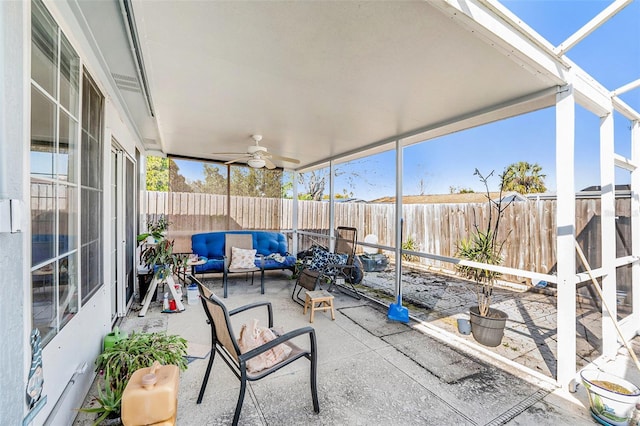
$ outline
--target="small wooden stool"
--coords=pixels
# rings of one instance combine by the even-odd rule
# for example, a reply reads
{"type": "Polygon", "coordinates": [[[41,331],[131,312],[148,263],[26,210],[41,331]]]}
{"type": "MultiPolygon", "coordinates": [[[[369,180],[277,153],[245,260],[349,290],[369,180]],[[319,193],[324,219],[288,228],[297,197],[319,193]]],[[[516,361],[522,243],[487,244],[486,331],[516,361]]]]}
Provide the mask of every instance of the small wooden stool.
{"type": "Polygon", "coordinates": [[[314,314],[316,310],[330,310],[332,320],[335,320],[334,303],[333,305],[334,296],[329,293],[325,290],[320,290],[318,291],[307,291],[306,294],[304,309],[303,313],[306,315],[308,307],[311,306],[310,322],[313,323],[314,319],[314,314]]]}

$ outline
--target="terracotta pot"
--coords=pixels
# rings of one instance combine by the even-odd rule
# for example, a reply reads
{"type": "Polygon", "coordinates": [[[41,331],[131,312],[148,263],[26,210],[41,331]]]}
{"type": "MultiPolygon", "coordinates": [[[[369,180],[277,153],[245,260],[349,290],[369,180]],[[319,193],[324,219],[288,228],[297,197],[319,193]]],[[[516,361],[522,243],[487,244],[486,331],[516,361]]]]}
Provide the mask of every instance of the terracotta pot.
{"type": "Polygon", "coordinates": [[[471,307],[470,312],[471,331],[475,340],[486,346],[493,347],[500,345],[504,334],[504,330],[508,316],[506,313],[497,309],[490,308],[487,316],[480,316],[478,307],[471,307]]]}

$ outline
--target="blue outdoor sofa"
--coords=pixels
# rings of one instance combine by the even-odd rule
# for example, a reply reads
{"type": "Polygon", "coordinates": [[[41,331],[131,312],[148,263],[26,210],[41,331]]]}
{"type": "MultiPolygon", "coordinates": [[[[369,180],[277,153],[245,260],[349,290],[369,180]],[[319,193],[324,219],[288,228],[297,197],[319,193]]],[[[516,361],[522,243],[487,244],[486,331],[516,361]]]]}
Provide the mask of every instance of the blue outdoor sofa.
{"type": "MultiPolygon", "coordinates": [[[[263,275],[265,270],[289,269],[293,272],[297,258],[287,252],[287,241],[284,234],[270,231],[253,231],[243,230],[241,231],[222,231],[193,234],[191,238],[192,242],[192,253],[198,255],[200,259],[206,262],[201,265],[196,265],[193,270],[194,273],[225,273],[225,235],[230,233],[235,234],[251,234],[253,239],[253,248],[257,250],[255,262],[256,267],[260,268],[263,275]]],[[[262,292],[264,295],[264,281],[262,276],[262,292]]],[[[227,297],[225,284],[224,297],[227,297]]]]}

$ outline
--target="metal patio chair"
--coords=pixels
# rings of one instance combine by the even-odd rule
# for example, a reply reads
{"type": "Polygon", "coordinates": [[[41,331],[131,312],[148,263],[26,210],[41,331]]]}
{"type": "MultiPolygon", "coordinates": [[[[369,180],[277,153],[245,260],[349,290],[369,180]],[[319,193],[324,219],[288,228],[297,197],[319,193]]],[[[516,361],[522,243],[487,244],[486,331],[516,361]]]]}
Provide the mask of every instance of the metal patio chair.
{"type": "Polygon", "coordinates": [[[217,351],[223,360],[241,382],[240,391],[234,414],[233,425],[237,425],[240,415],[246,390],[247,381],[253,381],[261,379],[301,358],[306,358],[311,362],[310,380],[313,408],[315,413],[319,413],[319,403],[317,393],[317,364],[316,337],[314,329],[308,326],[294,330],[279,336],[275,339],[245,353],[241,353],[231,322],[231,317],[236,314],[256,308],[266,307],[268,316],[268,327],[273,328],[273,310],[270,302],[259,302],[246,305],[229,311],[221,300],[214,295],[209,289],[189,274],[188,279],[198,285],[201,301],[211,329],[211,338],[212,346],[208,364],[196,403],[201,404],[217,351]],[[291,351],[287,358],[264,370],[251,374],[247,369],[247,362],[253,358],[273,348],[280,344],[284,344],[290,347],[291,351]],[[308,350],[300,347],[291,342],[292,338],[308,334],[311,346],[308,350]]]}
{"type": "Polygon", "coordinates": [[[300,294],[303,290],[312,291],[321,289],[323,283],[328,283],[328,291],[331,291],[334,286],[340,290],[346,290],[345,294],[360,300],[361,297],[355,286],[362,278],[362,271],[356,264],[356,257],[355,253],[357,241],[357,229],[352,227],[343,227],[341,226],[336,228],[336,242],[333,254],[341,255],[341,257],[329,256],[329,261],[319,266],[314,266],[313,261],[305,261],[305,268],[301,270],[293,289],[292,294],[292,299],[298,303],[304,306],[305,299],[300,294]],[[344,262],[334,262],[339,258],[345,258],[344,262]],[[340,278],[345,282],[337,283],[340,278]]]}
{"type": "Polygon", "coordinates": [[[304,260],[305,263],[303,269],[301,269],[295,282],[292,293],[292,300],[293,300],[304,307],[305,299],[299,295],[303,290],[312,291],[319,289],[320,287],[321,270],[311,269],[308,260],[304,260]]]}
{"type": "Polygon", "coordinates": [[[352,227],[337,227],[336,234],[335,253],[347,256],[346,263],[328,263],[323,272],[323,275],[329,283],[328,291],[331,291],[334,286],[341,290],[346,289],[349,295],[358,299],[362,299],[354,284],[360,281],[357,278],[356,252],[357,238],[357,229],[352,227]],[[342,283],[337,282],[341,277],[342,283]]]}

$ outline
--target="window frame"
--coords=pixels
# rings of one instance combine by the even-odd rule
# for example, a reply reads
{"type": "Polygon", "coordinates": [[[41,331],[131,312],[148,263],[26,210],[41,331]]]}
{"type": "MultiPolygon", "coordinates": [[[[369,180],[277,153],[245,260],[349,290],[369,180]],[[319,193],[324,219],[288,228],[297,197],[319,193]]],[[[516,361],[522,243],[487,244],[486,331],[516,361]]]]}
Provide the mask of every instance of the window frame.
{"type": "Polygon", "coordinates": [[[30,181],[31,213],[31,315],[32,327],[40,329],[43,345],[47,345],[74,317],[103,283],[104,260],[102,255],[104,248],[102,209],[104,186],[102,168],[96,175],[95,189],[100,205],[89,226],[95,224],[99,226],[97,237],[91,242],[98,246],[97,259],[99,275],[89,294],[83,295],[83,233],[83,206],[82,157],[83,151],[81,135],[83,122],[98,123],[95,136],[100,142],[89,154],[102,167],[104,154],[103,149],[104,97],[83,66],[81,58],[41,0],[33,0],[31,19],[32,30],[31,35],[32,59],[36,54],[42,61],[32,60],[31,79],[30,181]],[[98,101],[97,117],[83,117],[83,85],[88,79],[91,83],[98,101]],[[42,122],[41,106],[50,114],[42,122]],[[44,87],[40,84],[43,71],[47,75],[44,87]],[[37,53],[41,46],[46,46],[49,52],[37,53]],[[42,40],[42,33],[55,39],[42,40]],[[37,66],[43,66],[45,70],[38,70],[37,66]],[[39,96],[38,103],[32,100],[39,96]],[[53,69],[55,76],[51,82],[53,69]],[[44,63],[48,60],[56,63],[44,63]]]}

